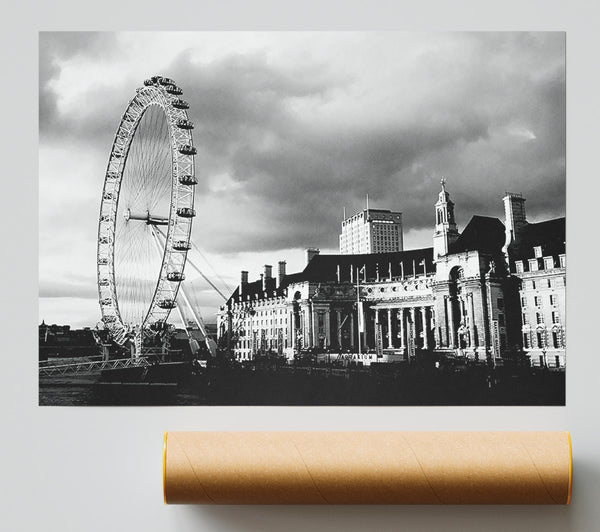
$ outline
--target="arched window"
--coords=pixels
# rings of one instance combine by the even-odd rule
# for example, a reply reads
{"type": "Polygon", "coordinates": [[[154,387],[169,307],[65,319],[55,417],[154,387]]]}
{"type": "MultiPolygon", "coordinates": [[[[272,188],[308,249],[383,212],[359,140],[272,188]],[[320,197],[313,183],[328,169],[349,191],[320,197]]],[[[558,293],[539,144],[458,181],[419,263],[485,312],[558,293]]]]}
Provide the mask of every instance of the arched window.
{"type": "Polygon", "coordinates": [[[545,330],[541,328],[538,328],[536,332],[537,342],[537,347],[540,348],[544,348],[546,347],[545,330]]]}
{"type": "Polygon", "coordinates": [[[451,269],[450,274],[450,280],[455,282],[460,280],[461,282],[464,278],[464,272],[463,268],[459,266],[456,266],[451,269]]]}

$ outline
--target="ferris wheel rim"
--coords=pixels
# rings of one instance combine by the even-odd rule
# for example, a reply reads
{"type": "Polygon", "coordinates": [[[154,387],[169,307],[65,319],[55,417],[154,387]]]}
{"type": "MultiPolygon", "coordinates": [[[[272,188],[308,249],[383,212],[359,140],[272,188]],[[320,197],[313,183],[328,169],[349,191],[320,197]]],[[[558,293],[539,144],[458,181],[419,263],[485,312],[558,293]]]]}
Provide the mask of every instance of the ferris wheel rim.
{"type": "MultiPolygon", "coordinates": [[[[187,116],[187,103],[179,98],[182,92],[171,79],[156,76],[145,82],[144,87],[138,88],[135,95],[129,102],[122,116],[113,141],[104,179],[98,226],[97,257],[97,281],[102,320],[116,342],[122,344],[133,335],[153,324],[164,324],[175,306],[179,288],[184,277],[184,270],[190,243],[192,223],[195,213],[194,208],[195,176],[194,160],[195,150],[191,131],[193,127],[187,116]],[[171,183],[169,213],[166,232],[163,236],[162,257],[153,295],[144,316],[138,324],[125,323],[121,312],[117,282],[118,274],[115,270],[115,253],[117,218],[122,185],[131,146],[142,119],[151,106],[159,106],[167,123],[171,161],[171,183]]],[[[154,225],[148,212],[147,225],[154,225]]],[[[151,227],[153,236],[158,239],[155,228],[151,227]]]]}

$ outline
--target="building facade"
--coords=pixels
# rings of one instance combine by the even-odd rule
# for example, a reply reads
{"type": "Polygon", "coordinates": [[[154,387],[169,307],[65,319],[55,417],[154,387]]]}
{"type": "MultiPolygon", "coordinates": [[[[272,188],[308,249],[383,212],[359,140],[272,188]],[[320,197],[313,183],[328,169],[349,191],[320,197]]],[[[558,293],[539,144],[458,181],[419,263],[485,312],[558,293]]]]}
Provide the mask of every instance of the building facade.
{"type": "Polygon", "coordinates": [[[497,364],[508,358],[530,357],[531,364],[561,368],[565,367],[565,218],[535,224],[527,223],[523,198],[516,194],[507,194],[504,199],[506,220],[475,215],[460,233],[454,219],[454,205],[443,183],[435,208],[433,246],[415,250],[322,255],[314,248],[307,250],[307,264],[302,272],[286,275],[284,263],[280,263],[278,279],[273,278],[270,266],[266,266],[260,280],[248,284],[247,272],[242,272],[241,284],[218,314],[219,337],[226,340],[238,360],[250,360],[262,353],[276,353],[291,359],[305,352],[328,353],[368,365],[374,362],[410,362],[421,356],[460,357],[477,362],[497,364]]]}
{"type": "Polygon", "coordinates": [[[402,213],[379,209],[371,209],[367,208],[343,220],[339,242],[340,254],[361,254],[402,251],[403,245],[402,213]]]}

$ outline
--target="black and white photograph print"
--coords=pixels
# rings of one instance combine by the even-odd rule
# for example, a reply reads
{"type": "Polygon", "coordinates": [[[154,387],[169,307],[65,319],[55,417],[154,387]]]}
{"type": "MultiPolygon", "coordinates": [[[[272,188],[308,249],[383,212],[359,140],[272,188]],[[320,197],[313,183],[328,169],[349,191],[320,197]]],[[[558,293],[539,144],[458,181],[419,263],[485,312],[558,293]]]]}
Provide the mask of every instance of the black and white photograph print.
{"type": "Polygon", "coordinates": [[[565,405],[566,352],[565,131],[565,33],[467,32],[438,33],[359,32],[41,32],[39,40],[39,405],[74,405],[565,405]]]}

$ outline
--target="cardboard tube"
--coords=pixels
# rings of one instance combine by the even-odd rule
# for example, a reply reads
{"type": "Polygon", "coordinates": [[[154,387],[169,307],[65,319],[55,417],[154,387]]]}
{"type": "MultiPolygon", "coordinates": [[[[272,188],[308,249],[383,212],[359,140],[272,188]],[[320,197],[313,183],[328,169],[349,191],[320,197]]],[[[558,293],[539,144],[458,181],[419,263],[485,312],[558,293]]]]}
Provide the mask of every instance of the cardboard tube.
{"type": "Polygon", "coordinates": [[[165,503],[222,504],[569,504],[571,489],[571,448],[569,432],[169,432],[164,435],[163,482],[165,503]]]}

